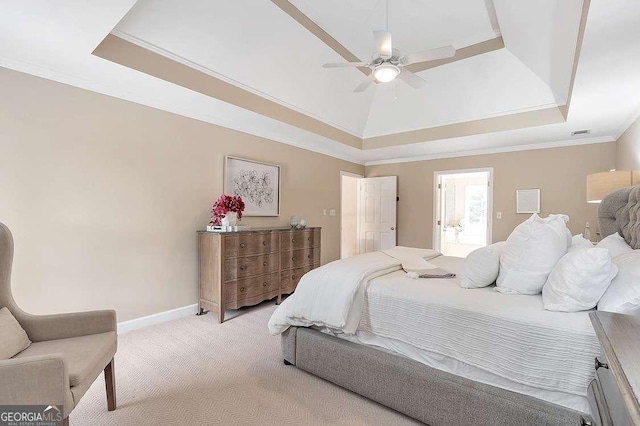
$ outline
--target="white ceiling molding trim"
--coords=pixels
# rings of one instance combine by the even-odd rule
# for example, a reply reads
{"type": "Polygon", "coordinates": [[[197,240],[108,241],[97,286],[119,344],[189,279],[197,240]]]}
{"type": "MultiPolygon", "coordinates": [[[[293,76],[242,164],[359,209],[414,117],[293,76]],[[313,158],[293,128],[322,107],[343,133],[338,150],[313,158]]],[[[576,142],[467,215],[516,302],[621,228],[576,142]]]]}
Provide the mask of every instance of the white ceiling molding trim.
{"type": "Polygon", "coordinates": [[[405,157],[383,160],[366,161],[365,166],[379,165],[400,163],[424,161],[473,156],[513,152],[564,147],[615,142],[617,140],[612,137],[599,137],[595,138],[586,138],[574,140],[568,140],[535,144],[531,144],[493,148],[447,153],[424,155],[405,157]]]}
{"type": "Polygon", "coordinates": [[[637,109],[634,113],[630,114],[626,121],[620,126],[616,133],[616,140],[620,138],[636,121],[636,120],[640,119],[640,104],[639,102],[637,109]]]}

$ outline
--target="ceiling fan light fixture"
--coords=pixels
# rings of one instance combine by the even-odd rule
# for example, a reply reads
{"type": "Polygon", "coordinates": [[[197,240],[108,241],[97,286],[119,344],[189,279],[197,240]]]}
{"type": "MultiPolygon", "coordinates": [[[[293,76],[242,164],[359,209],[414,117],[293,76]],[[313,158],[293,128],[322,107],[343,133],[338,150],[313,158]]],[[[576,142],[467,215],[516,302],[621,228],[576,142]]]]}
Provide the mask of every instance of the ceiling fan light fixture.
{"type": "Polygon", "coordinates": [[[382,83],[386,83],[392,81],[400,74],[400,70],[398,67],[391,64],[383,64],[379,66],[374,70],[374,76],[377,81],[382,83]]]}

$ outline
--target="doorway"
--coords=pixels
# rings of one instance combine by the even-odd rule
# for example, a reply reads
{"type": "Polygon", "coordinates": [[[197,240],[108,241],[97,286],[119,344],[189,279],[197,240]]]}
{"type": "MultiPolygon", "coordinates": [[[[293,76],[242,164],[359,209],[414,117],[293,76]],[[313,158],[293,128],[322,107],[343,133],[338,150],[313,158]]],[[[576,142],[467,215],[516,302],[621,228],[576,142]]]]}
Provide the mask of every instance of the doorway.
{"type": "Polygon", "coordinates": [[[392,248],[396,245],[397,176],[391,176],[367,178],[347,172],[341,172],[341,206],[340,210],[341,224],[340,228],[341,258],[349,257],[360,254],[392,248]]]}
{"type": "Polygon", "coordinates": [[[491,244],[493,183],[493,168],[434,172],[434,248],[447,256],[464,257],[478,248],[491,244]]]}
{"type": "Polygon", "coordinates": [[[359,181],[363,176],[346,172],[341,172],[341,204],[340,208],[341,216],[341,224],[340,231],[341,239],[340,258],[350,257],[359,254],[358,227],[359,186],[359,181]]]}

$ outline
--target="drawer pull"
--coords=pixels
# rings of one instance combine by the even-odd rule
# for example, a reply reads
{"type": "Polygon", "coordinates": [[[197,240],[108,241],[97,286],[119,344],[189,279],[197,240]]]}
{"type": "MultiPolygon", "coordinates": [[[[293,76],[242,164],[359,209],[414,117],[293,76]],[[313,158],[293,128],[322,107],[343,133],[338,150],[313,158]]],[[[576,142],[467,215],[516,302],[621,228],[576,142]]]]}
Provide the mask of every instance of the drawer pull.
{"type": "Polygon", "coordinates": [[[245,288],[246,287],[241,287],[240,290],[240,292],[244,292],[245,288]]]}
{"type": "Polygon", "coordinates": [[[308,254],[307,258],[310,259],[311,258],[311,254],[308,254]]]}
{"type": "Polygon", "coordinates": [[[309,237],[308,236],[307,241],[311,241],[311,237],[309,237]]]}
{"type": "Polygon", "coordinates": [[[263,266],[266,267],[267,266],[267,262],[265,262],[267,261],[263,262],[263,266]]]}
{"type": "Polygon", "coordinates": [[[268,282],[264,282],[263,285],[263,287],[266,287],[268,284],[268,282]]]}
{"type": "Polygon", "coordinates": [[[240,269],[242,271],[246,268],[244,266],[240,266],[239,270],[240,269]]]}
{"type": "Polygon", "coordinates": [[[595,368],[596,372],[599,368],[602,368],[609,369],[609,367],[607,363],[602,363],[596,356],[595,361],[595,368]]]}
{"type": "Polygon", "coordinates": [[[291,278],[293,278],[291,279],[295,281],[296,280],[296,276],[294,275],[293,274],[291,278]]]}
{"type": "Polygon", "coordinates": [[[267,241],[263,241],[262,245],[263,243],[263,246],[267,246],[267,241]]]}
{"type": "Polygon", "coordinates": [[[295,239],[290,240],[293,242],[291,243],[295,243],[296,242],[295,239]]]}
{"type": "Polygon", "coordinates": [[[295,261],[295,257],[290,258],[293,260],[291,261],[295,261]]]}
{"type": "Polygon", "coordinates": [[[592,422],[589,420],[588,420],[581,416],[580,419],[580,426],[592,426],[592,422]]]}
{"type": "Polygon", "coordinates": [[[241,243],[240,246],[240,248],[245,248],[246,246],[246,244],[245,243],[241,243]]]}

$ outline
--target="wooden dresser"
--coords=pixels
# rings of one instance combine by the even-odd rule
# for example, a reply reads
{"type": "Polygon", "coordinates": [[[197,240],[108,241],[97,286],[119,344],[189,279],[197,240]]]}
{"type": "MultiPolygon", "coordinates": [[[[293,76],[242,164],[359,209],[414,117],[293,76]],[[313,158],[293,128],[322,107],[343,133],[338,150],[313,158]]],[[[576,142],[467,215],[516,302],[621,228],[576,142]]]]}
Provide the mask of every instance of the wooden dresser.
{"type": "Polygon", "coordinates": [[[316,227],[300,230],[293,230],[289,228],[274,228],[254,229],[247,231],[221,233],[198,231],[199,271],[199,314],[208,311],[217,312],[219,321],[224,322],[224,309],[234,309],[257,304],[265,300],[276,298],[279,304],[283,294],[289,294],[294,291],[302,275],[320,265],[321,237],[321,228],[316,227]]]}
{"type": "Polygon", "coordinates": [[[589,313],[592,323],[602,347],[605,359],[595,359],[596,378],[590,385],[588,391],[588,398],[593,417],[591,421],[583,420],[582,425],[614,426],[640,425],[640,317],[599,311],[589,313]]]}

